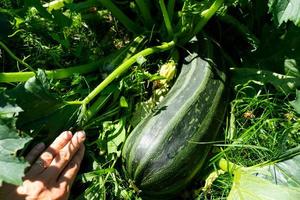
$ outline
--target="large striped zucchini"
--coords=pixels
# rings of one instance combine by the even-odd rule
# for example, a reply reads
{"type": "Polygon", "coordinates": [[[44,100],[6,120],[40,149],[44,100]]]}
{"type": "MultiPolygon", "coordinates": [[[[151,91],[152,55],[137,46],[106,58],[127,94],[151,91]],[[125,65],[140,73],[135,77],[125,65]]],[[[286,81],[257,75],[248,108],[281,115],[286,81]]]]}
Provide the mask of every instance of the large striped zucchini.
{"type": "Polygon", "coordinates": [[[142,196],[152,199],[166,199],[175,195],[187,185],[200,169],[205,159],[210,148],[208,144],[198,143],[214,140],[223,118],[225,105],[223,99],[225,75],[217,70],[212,68],[208,63],[195,54],[188,56],[174,85],[166,96],[153,113],[148,116],[141,122],[137,126],[129,136],[125,143],[122,154],[125,165],[126,175],[141,192],[142,196]]]}

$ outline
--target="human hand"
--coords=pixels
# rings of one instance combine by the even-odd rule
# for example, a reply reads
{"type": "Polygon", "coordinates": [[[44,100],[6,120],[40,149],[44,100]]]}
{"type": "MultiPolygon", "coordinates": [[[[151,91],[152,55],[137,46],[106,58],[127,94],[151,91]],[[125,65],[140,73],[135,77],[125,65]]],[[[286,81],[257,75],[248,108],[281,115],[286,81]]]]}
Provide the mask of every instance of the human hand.
{"type": "Polygon", "coordinates": [[[28,200],[65,200],[69,198],[70,188],[75,178],[80,166],[84,153],[84,147],[83,143],[85,139],[85,133],[82,131],[76,132],[73,137],[71,131],[67,131],[59,135],[51,145],[42,153],[45,147],[43,143],[36,145],[29,153],[26,157],[26,160],[31,164],[31,166],[25,175],[23,183],[21,186],[5,185],[1,188],[2,192],[1,199],[6,200],[19,200],[23,199],[28,200]]]}

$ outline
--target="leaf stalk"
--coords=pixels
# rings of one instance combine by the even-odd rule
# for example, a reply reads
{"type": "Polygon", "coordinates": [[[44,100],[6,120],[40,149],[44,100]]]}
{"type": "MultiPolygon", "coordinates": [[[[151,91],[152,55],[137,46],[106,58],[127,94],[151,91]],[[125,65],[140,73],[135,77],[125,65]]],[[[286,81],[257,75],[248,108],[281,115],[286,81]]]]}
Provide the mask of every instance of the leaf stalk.
{"type": "Polygon", "coordinates": [[[164,22],[169,36],[171,38],[173,38],[174,34],[173,30],[169,16],[168,12],[165,5],[164,0],[159,0],[159,3],[161,11],[163,15],[164,22]]]}
{"type": "Polygon", "coordinates": [[[123,73],[128,70],[128,68],[136,62],[138,58],[147,56],[158,52],[162,52],[170,49],[175,46],[175,42],[174,40],[170,41],[171,42],[160,44],[162,45],[147,48],[134,55],[120,65],[99,84],[83,101],[84,104],[87,104],[91,102],[104,88],[123,73]]]}
{"type": "MultiPolygon", "coordinates": [[[[62,79],[67,78],[73,76],[74,73],[82,74],[86,74],[94,71],[98,69],[99,69],[99,65],[101,65],[102,61],[97,61],[92,63],[71,67],[62,69],[50,70],[46,70],[45,72],[48,78],[53,79],[62,79]]],[[[8,83],[17,82],[24,82],[35,75],[35,73],[33,72],[3,72],[5,73],[0,73],[0,82],[8,83]]]]}
{"type": "Polygon", "coordinates": [[[140,27],[124,14],[111,0],[100,0],[100,3],[110,11],[113,15],[115,17],[130,31],[134,33],[140,33],[142,29],[141,27],[140,27]]]}
{"type": "Polygon", "coordinates": [[[200,31],[201,31],[204,26],[206,25],[209,20],[217,11],[222,5],[224,1],[225,0],[216,0],[211,6],[210,8],[206,10],[201,13],[202,20],[200,20],[198,24],[197,23],[193,32],[193,35],[195,35],[200,31]]]}
{"type": "Polygon", "coordinates": [[[144,20],[145,25],[149,28],[149,27],[151,28],[153,26],[154,22],[152,18],[150,13],[150,9],[149,0],[136,0],[136,3],[144,20]]]}
{"type": "Polygon", "coordinates": [[[0,46],[7,52],[9,56],[24,66],[28,69],[35,73],[35,70],[28,64],[24,61],[18,58],[2,41],[0,41],[0,46]]]}

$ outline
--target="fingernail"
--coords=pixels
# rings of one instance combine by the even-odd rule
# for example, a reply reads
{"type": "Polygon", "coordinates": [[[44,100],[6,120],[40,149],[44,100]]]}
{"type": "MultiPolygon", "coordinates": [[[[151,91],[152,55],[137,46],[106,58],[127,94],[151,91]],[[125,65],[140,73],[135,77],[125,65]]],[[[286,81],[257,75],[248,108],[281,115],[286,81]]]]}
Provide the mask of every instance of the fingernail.
{"type": "Polygon", "coordinates": [[[86,135],[84,131],[78,131],[77,133],[79,138],[84,140],[86,135]]]}
{"type": "Polygon", "coordinates": [[[64,136],[65,139],[68,139],[72,137],[72,133],[69,131],[65,131],[64,136]]]}

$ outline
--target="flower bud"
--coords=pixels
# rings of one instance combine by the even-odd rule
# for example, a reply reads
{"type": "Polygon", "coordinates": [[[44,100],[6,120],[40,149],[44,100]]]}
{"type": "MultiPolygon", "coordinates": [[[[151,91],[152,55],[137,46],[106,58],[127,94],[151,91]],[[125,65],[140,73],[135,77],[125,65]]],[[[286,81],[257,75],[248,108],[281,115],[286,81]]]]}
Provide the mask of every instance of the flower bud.
{"type": "Polygon", "coordinates": [[[164,77],[166,79],[161,80],[161,82],[165,83],[166,82],[170,82],[174,77],[176,73],[176,63],[172,60],[169,61],[169,62],[162,65],[159,72],[160,76],[164,77]]]}

